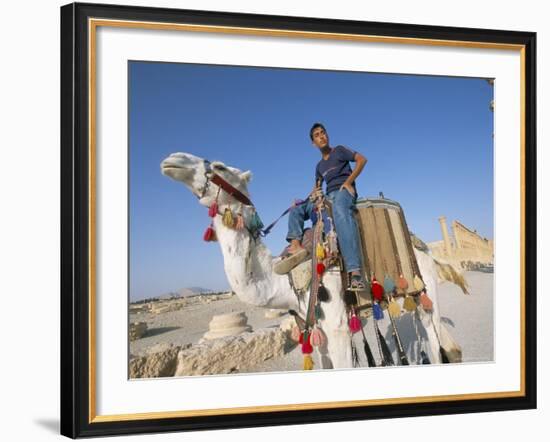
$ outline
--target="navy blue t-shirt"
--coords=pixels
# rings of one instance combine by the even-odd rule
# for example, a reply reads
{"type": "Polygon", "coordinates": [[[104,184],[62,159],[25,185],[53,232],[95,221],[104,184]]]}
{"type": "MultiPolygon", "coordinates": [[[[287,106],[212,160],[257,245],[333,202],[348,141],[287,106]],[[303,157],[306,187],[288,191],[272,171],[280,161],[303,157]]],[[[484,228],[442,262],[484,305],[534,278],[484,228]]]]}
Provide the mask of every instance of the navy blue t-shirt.
{"type": "MultiPolygon", "coordinates": [[[[322,179],[326,184],[326,194],[327,194],[334,190],[338,190],[351,174],[352,170],[349,163],[355,161],[355,156],[356,152],[346,147],[340,145],[332,149],[328,159],[321,159],[316,167],[316,180],[322,179]]],[[[356,194],[357,194],[354,181],[353,186],[356,194]]]]}

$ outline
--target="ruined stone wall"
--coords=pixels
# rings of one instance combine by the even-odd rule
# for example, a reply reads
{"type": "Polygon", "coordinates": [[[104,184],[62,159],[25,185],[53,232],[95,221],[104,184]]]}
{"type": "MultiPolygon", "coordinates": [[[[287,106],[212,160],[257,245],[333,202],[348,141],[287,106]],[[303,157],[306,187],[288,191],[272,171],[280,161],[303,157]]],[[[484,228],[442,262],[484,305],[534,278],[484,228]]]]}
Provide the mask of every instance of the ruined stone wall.
{"type": "Polygon", "coordinates": [[[435,241],[428,244],[429,248],[436,259],[442,259],[448,262],[463,268],[473,268],[479,265],[492,265],[494,260],[493,241],[482,237],[474,230],[468,228],[458,221],[453,221],[452,226],[452,235],[445,235],[447,228],[445,217],[439,218],[444,239],[439,241],[435,241]]]}

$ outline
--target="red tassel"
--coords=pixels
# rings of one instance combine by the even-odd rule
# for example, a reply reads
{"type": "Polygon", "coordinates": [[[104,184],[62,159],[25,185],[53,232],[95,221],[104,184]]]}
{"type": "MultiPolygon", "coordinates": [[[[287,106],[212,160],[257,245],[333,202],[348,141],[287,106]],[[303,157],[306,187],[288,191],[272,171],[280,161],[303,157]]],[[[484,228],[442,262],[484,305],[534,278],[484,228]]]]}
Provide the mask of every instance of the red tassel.
{"type": "Polygon", "coordinates": [[[317,264],[317,269],[316,267],[317,273],[318,275],[322,275],[324,273],[325,269],[325,265],[321,262],[320,262],[318,263],[317,264]]]}
{"type": "Polygon", "coordinates": [[[214,218],[218,213],[218,205],[216,201],[214,201],[209,208],[208,212],[208,216],[212,218],[214,218]]]}
{"type": "Polygon", "coordinates": [[[350,317],[349,325],[350,331],[353,333],[355,333],[361,330],[362,326],[360,319],[357,317],[355,313],[354,312],[351,318],[350,317]]]}
{"type": "Polygon", "coordinates": [[[302,342],[302,353],[305,354],[310,354],[313,352],[313,348],[311,344],[311,337],[308,333],[306,341],[302,342]]]}
{"type": "Polygon", "coordinates": [[[211,241],[215,241],[217,240],[216,235],[216,233],[211,224],[206,230],[203,236],[204,241],[210,242],[211,241]]]}
{"type": "Polygon", "coordinates": [[[376,300],[381,301],[384,293],[384,289],[382,285],[375,279],[373,277],[371,285],[371,292],[376,300]]]}

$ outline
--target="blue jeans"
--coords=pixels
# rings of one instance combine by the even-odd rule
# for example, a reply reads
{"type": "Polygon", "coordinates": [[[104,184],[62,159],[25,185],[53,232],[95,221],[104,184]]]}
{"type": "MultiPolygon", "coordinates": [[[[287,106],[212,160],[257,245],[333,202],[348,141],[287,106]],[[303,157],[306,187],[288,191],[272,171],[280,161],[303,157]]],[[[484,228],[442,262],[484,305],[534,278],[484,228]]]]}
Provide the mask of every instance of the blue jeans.
{"type": "MultiPolygon", "coordinates": [[[[327,197],[332,204],[333,220],[338,240],[339,247],[342,254],[347,272],[359,271],[361,267],[360,249],[358,231],[354,214],[356,210],[355,205],[357,197],[350,194],[346,189],[331,191],[327,197]]],[[[294,239],[302,239],[304,228],[304,222],[311,218],[314,206],[310,200],[306,203],[295,207],[289,212],[287,241],[294,239]]]]}

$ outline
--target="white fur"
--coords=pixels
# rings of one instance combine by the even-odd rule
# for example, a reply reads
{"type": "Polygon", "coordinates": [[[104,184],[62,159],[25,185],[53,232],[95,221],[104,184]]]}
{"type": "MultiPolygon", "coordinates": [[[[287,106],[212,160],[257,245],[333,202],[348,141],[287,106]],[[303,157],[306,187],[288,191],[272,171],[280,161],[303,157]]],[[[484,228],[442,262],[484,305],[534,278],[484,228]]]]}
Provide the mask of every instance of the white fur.
{"type": "MultiPolygon", "coordinates": [[[[238,231],[225,227],[222,222],[221,217],[217,216],[214,220],[215,229],[224,259],[224,267],[228,281],[232,289],[242,301],[259,307],[285,309],[295,309],[305,318],[308,299],[308,294],[299,302],[290,285],[287,276],[278,275],[274,273],[271,253],[259,238],[255,241],[246,230],[238,231]]],[[[349,331],[343,297],[343,289],[340,276],[337,269],[329,269],[322,280],[329,293],[329,301],[322,304],[324,318],[319,322],[327,338],[325,346],[317,350],[318,363],[323,368],[352,368],[351,341],[352,337],[349,331]]],[[[416,249],[415,253],[426,288],[433,303],[433,314],[426,313],[419,309],[421,322],[428,340],[433,363],[440,363],[439,338],[444,349],[459,348],[447,331],[441,332],[443,326],[440,322],[437,294],[437,271],[432,257],[416,249]]],[[[188,153],[173,153],[161,163],[161,172],[187,186],[192,193],[201,198],[200,203],[208,208],[215,199],[219,188],[211,183],[203,194],[206,183],[204,160],[188,153]]],[[[231,184],[247,195],[251,172],[244,172],[217,161],[211,163],[211,168],[231,184]]],[[[241,205],[234,198],[221,191],[218,198],[218,203],[222,209],[228,206],[237,212],[241,205]]],[[[407,352],[411,363],[419,363],[419,356],[411,347],[407,352]]],[[[380,321],[381,333],[390,337],[389,323],[380,321]]],[[[243,213],[245,217],[251,216],[251,209],[245,208],[243,213]]]]}

